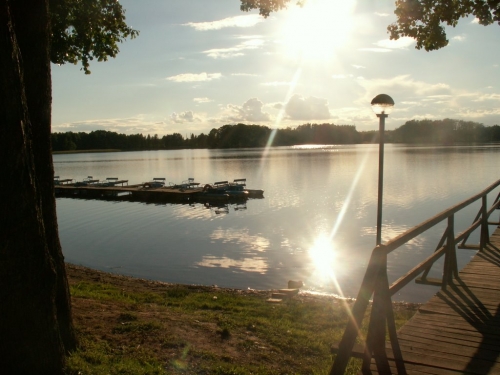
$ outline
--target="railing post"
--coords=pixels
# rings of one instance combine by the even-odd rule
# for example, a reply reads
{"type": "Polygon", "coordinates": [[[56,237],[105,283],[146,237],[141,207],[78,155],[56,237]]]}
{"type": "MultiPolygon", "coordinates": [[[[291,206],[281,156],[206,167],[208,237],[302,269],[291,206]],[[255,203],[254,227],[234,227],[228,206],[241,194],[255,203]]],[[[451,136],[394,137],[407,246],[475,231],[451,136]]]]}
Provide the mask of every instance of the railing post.
{"type": "Polygon", "coordinates": [[[442,289],[444,289],[451,284],[454,276],[457,277],[458,275],[458,269],[456,255],[456,251],[454,229],[454,213],[448,217],[447,237],[446,244],[446,249],[444,265],[442,285],[442,289]]]}
{"type": "Polygon", "coordinates": [[[485,247],[488,242],[489,244],[489,230],[488,226],[487,207],[487,196],[486,194],[482,197],[481,218],[481,226],[480,245],[480,249],[478,250],[482,251],[485,247]]]}
{"type": "Polygon", "coordinates": [[[373,298],[372,308],[366,341],[366,349],[365,356],[363,360],[362,370],[363,374],[371,374],[370,367],[373,353],[377,367],[378,372],[382,374],[391,374],[390,369],[385,348],[385,342],[387,315],[387,305],[384,297],[388,295],[384,289],[388,292],[387,271],[387,255],[380,252],[378,259],[380,265],[375,283],[373,298]]]}
{"type": "Polygon", "coordinates": [[[368,266],[355,302],[353,306],[351,316],[345,331],[339,344],[339,345],[336,357],[330,371],[330,375],[342,375],[344,374],[350,358],[356,339],[360,332],[360,329],[364,315],[374,291],[377,276],[379,273],[379,268],[381,264],[378,258],[381,252],[373,250],[368,266]]]}
{"type": "Polygon", "coordinates": [[[386,328],[387,328],[396,365],[398,374],[406,374],[406,371],[397,335],[394,317],[392,302],[389,290],[389,282],[387,272],[387,252],[381,252],[379,260],[381,264],[375,286],[372,309],[368,331],[366,349],[362,370],[363,374],[371,374],[370,366],[371,362],[371,353],[373,352],[374,357],[377,368],[378,374],[390,374],[391,372],[386,350],[386,328]]]}

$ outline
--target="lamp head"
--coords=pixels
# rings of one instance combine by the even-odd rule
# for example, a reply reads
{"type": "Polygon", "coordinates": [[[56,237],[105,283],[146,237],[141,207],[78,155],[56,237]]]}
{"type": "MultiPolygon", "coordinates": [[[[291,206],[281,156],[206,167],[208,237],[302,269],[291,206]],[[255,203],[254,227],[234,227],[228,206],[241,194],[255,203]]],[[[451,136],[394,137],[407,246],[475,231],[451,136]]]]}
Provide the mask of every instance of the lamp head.
{"type": "Polygon", "coordinates": [[[372,108],[375,113],[377,116],[390,114],[394,105],[395,104],[393,100],[389,95],[385,94],[378,94],[371,102],[372,108]]]}

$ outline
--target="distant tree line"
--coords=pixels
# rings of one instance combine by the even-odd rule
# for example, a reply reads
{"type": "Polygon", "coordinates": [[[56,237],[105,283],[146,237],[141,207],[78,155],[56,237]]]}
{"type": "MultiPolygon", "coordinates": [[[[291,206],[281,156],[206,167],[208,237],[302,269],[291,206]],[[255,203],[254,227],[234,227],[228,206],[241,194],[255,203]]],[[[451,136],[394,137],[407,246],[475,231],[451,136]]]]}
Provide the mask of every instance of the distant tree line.
{"type": "Polygon", "coordinates": [[[128,135],[102,130],[93,131],[89,133],[79,132],[52,133],[52,146],[54,151],[68,151],[101,149],[140,150],[215,148],[244,148],[265,147],[271,138],[273,146],[287,146],[301,144],[338,144],[359,143],[363,141],[362,135],[356,131],[355,126],[349,125],[317,124],[305,124],[293,129],[289,128],[273,130],[265,126],[255,125],[235,124],[237,125],[225,125],[217,129],[213,129],[207,134],[202,133],[196,136],[192,134],[187,138],[178,133],[169,134],[162,137],[138,134],[128,135]]]}
{"type": "Polygon", "coordinates": [[[500,126],[498,125],[487,127],[479,123],[468,121],[448,119],[442,120],[411,120],[393,131],[391,137],[393,142],[402,143],[423,143],[442,144],[473,143],[500,142],[500,126]]]}
{"type": "MultiPolygon", "coordinates": [[[[186,149],[207,148],[211,149],[222,148],[246,148],[265,147],[270,141],[273,146],[287,146],[305,144],[350,144],[378,142],[378,130],[358,132],[354,125],[314,124],[304,124],[295,128],[275,129],[258,125],[241,124],[225,125],[217,129],[213,129],[207,134],[193,135],[184,137],[178,133],[169,134],[162,137],[138,134],[129,135],[103,130],[93,131],[89,133],[79,132],[52,133],[52,145],[54,151],[70,151],[100,149],[139,150],[186,149]]],[[[500,126],[496,125],[487,127],[479,123],[448,119],[442,120],[411,120],[393,131],[386,131],[385,137],[386,143],[425,143],[440,144],[500,142],[500,126]]]]}

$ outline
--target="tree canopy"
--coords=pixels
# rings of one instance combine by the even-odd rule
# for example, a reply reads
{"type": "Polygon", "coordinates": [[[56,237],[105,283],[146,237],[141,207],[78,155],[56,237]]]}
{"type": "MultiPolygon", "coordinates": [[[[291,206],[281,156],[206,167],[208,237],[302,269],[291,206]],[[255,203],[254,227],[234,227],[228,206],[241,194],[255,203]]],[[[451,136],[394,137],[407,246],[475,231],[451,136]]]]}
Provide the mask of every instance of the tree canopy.
{"type": "MultiPolygon", "coordinates": [[[[444,24],[455,27],[461,18],[469,16],[475,16],[481,25],[489,25],[495,22],[500,23],[500,1],[496,0],[396,0],[396,8],[394,12],[397,17],[397,21],[387,27],[391,39],[396,39],[407,36],[416,39],[416,49],[423,49],[427,51],[435,50],[444,47],[448,44],[444,24]]],[[[241,0],[241,11],[248,11],[257,8],[262,16],[267,17],[271,13],[285,8],[293,1],[302,6],[307,0],[241,0]]]]}
{"type": "MultiPolygon", "coordinates": [[[[291,0],[241,0],[241,4],[240,9],[243,11],[249,11],[253,9],[259,9],[259,14],[265,17],[269,16],[271,12],[275,12],[280,10],[286,8],[291,0]]],[[[302,5],[308,0],[296,0],[297,5],[302,5]]]]}
{"type": "Polygon", "coordinates": [[[395,13],[397,17],[397,21],[388,27],[391,39],[398,39],[405,36],[411,37],[417,40],[416,48],[419,49],[423,48],[427,51],[435,50],[446,46],[448,42],[443,24],[455,27],[460,19],[469,16],[473,16],[477,18],[480,24],[485,26],[497,22],[500,24],[500,2],[495,0],[397,0],[395,13]]]}
{"type": "Polygon", "coordinates": [[[125,22],[125,11],[119,2],[115,0],[49,0],[49,13],[51,25],[51,37],[50,58],[53,63],[58,64],[72,63],[77,64],[80,60],[85,74],[90,74],[89,65],[91,60],[107,61],[108,57],[116,57],[119,51],[118,44],[122,42],[128,37],[135,38],[139,32],[128,26],[125,22]]]}

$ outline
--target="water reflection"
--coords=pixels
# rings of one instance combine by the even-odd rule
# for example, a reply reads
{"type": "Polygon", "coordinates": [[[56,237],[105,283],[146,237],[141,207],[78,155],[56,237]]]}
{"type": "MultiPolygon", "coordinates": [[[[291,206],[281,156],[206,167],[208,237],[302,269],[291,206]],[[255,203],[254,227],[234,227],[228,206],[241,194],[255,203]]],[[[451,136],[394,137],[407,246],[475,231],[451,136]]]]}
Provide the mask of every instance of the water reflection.
{"type": "Polygon", "coordinates": [[[269,267],[266,258],[258,257],[247,258],[241,259],[233,259],[226,257],[204,256],[202,260],[196,264],[197,266],[213,268],[233,269],[237,272],[238,271],[249,272],[254,272],[262,274],[266,273],[269,267]]]}
{"type": "MultiPolygon", "coordinates": [[[[283,288],[289,279],[305,281],[306,288],[350,296],[356,296],[375,242],[378,156],[378,145],[344,145],[301,149],[283,148],[240,150],[187,150],[93,154],[54,155],[55,173],[63,178],[76,178],[89,175],[102,176],[116,175],[128,179],[130,184],[148,181],[153,177],[164,177],[169,181],[183,181],[190,175],[202,183],[246,177],[249,187],[266,190],[265,199],[247,201],[245,205],[207,205],[189,202],[184,204],[123,202],[57,198],[58,221],[63,251],[67,261],[105,270],[118,266],[121,273],[152,279],[190,284],[216,284],[220,286],[262,289],[283,288]]],[[[497,178],[499,148],[486,151],[482,148],[467,147],[456,151],[386,145],[384,177],[383,236],[384,242],[445,209],[479,192],[497,178]]],[[[393,280],[433,252],[443,233],[442,228],[436,228],[391,254],[389,258],[389,278],[393,280]]],[[[410,284],[398,294],[397,299],[420,301],[430,296],[427,288],[410,284]]],[[[457,233],[470,224],[479,207],[474,207],[458,216],[455,223],[457,233]]],[[[471,258],[468,252],[459,254],[459,264],[471,258]]]]}
{"type": "Polygon", "coordinates": [[[219,241],[222,243],[232,243],[239,246],[240,249],[247,253],[265,252],[269,247],[270,243],[268,239],[262,236],[258,235],[253,235],[249,234],[248,228],[242,229],[228,228],[230,229],[217,228],[210,236],[211,241],[219,241]]]}
{"type": "Polygon", "coordinates": [[[314,278],[322,283],[329,282],[336,279],[334,268],[336,257],[336,251],[331,240],[326,235],[322,235],[317,238],[312,246],[309,250],[309,257],[311,258],[314,269],[313,274],[314,278]]]}

